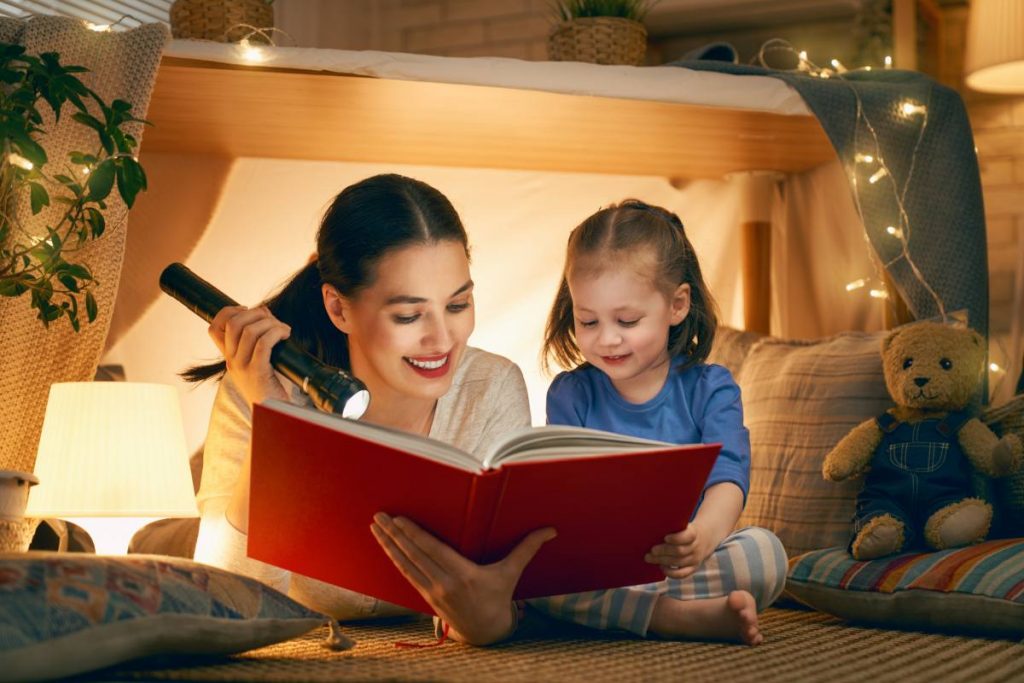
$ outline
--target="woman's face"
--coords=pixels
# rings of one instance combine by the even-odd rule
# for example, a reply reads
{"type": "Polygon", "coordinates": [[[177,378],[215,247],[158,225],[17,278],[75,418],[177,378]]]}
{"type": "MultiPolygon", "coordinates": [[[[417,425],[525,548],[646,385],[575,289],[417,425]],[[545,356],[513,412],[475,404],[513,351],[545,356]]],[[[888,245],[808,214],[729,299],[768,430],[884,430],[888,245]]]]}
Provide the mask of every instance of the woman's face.
{"type": "Polygon", "coordinates": [[[336,325],[348,335],[353,374],[366,383],[375,400],[387,397],[436,399],[447,392],[474,327],[473,283],[470,277],[468,259],[463,245],[453,240],[433,244],[408,246],[386,253],[376,264],[374,282],[351,299],[336,296],[336,307],[332,308],[331,294],[325,293],[325,303],[336,325]]]}

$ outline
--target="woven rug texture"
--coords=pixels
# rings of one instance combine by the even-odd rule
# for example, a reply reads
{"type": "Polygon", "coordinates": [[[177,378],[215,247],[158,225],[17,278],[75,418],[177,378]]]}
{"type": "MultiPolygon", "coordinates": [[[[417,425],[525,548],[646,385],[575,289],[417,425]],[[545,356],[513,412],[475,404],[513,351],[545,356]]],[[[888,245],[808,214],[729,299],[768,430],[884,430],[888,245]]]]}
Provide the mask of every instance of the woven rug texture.
{"type": "Polygon", "coordinates": [[[354,650],[333,653],[322,646],[327,629],[319,629],[298,639],[228,658],[150,661],[103,671],[82,680],[298,681],[645,681],[825,681],[829,683],[858,682],[970,681],[974,683],[1024,680],[1024,642],[852,627],[822,613],[773,608],[762,614],[766,643],[756,648],[730,644],[656,641],[584,631],[524,635],[510,642],[489,648],[475,648],[452,642],[421,649],[397,648],[395,642],[430,643],[428,623],[346,625],[344,631],[358,642],[354,650]]]}

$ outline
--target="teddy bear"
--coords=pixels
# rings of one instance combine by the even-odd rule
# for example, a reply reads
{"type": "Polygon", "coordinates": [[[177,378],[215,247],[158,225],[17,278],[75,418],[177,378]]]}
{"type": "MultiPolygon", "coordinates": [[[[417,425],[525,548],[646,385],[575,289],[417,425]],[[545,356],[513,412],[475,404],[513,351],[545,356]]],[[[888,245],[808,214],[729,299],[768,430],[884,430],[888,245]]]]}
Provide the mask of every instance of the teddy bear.
{"type": "Polygon", "coordinates": [[[870,560],[914,547],[947,548],[979,542],[987,536],[992,519],[992,507],[973,495],[972,468],[991,477],[1006,476],[1021,466],[1023,446],[1019,437],[1010,433],[999,439],[984,423],[966,412],[980,387],[986,352],[984,337],[972,330],[934,322],[919,322],[900,327],[888,334],[882,343],[883,372],[888,392],[896,405],[878,417],[861,423],[847,434],[825,458],[822,472],[826,480],[837,481],[864,474],[864,484],[857,500],[853,534],[849,549],[855,560],[870,560]]]}

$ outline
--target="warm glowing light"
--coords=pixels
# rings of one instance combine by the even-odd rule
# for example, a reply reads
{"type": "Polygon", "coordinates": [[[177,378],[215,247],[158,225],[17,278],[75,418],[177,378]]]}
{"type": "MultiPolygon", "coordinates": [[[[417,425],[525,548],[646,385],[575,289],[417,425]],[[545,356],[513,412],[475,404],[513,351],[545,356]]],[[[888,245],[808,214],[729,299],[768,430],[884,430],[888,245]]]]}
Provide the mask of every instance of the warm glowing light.
{"type": "Polygon", "coordinates": [[[15,153],[8,154],[8,162],[13,165],[21,168],[25,170],[31,171],[34,167],[33,163],[27,159],[15,153]]]}
{"type": "Polygon", "coordinates": [[[861,278],[851,282],[846,285],[846,291],[853,291],[857,289],[863,288],[867,283],[866,279],[861,278]]]}
{"type": "Polygon", "coordinates": [[[903,234],[901,230],[894,226],[888,226],[885,231],[890,235],[898,238],[902,238],[903,234]]]}
{"type": "Polygon", "coordinates": [[[873,184],[877,183],[877,182],[888,174],[888,171],[884,168],[879,168],[869,179],[869,183],[873,184]]]}
{"type": "Polygon", "coordinates": [[[890,55],[886,55],[884,59],[885,68],[889,69],[890,68],[892,67],[893,61],[891,56],[890,55]]]}
{"type": "Polygon", "coordinates": [[[992,372],[997,372],[997,373],[1002,371],[1002,369],[997,363],[994,362],[990,363],[989,368],[992,372]]]}
{"type": "Polygon", "coordinates": [[[84,175],[88,175],[91,171],[90,167],[86,166],[85,166],[81,168],[83,176],[84,175]]]}
{"type": "Polygon", "coordinates": [[[267,57],[263,50],[259,47],[252,45],[248,39],[242,39],[239,44],[242,59],[250,62],[257,63],[265,61],[267,57]]]}
{"type": "Polygon", "coordinates": [[[872,289],[869,291],[869,295],[874,298],[881,299],[887,299],[888,295],[887,291],[879,289],[872,289]]]}
{"type": "Polygon", "coordinates": [[[903,102],[900,106],[900,110],[904,116],[910,116],[916,114],[923,114],[927,111],[926,107],[908,100],[903,102]]]}
{"type": "Polygon", "coordinates": [[[111,30],[110,24],[98,24],[87,21],[85,21],[85,26],[90,30],[98,32],[106,32],[111,30]]]}
{"type": "Polygon", "coordinates": [[[867,71],[871,71],[872,69],[873,68],[869,65],[863,68],[865,69],[863,70],[867,71]]]}
{"type": "Polygon", "coordinates": [[[847,71],[844,65],[837,59],[832,59],[830,63],[839,73],[843,73],[847,71]]]}
{"type": "Polygon", "coordinates": [[[799,52],[799,57],[801,61],[806,61],[808,57],[808,53],[804,50],[799,52]]]}
{"type": "Polygon", "coordinates": [[[875,159],[874,159],[873,155],[867,154],[863,154],[859,153],[855,155],[855,161],[862,163],[873,163],[875,159]]]}

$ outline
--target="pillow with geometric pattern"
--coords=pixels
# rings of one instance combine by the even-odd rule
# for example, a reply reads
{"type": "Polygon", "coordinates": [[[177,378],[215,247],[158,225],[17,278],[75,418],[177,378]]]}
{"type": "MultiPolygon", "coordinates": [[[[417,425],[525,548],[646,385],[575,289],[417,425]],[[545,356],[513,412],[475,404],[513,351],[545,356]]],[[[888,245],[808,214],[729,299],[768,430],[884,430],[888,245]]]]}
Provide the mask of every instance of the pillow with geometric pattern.
{"type": "Polygon", "coordinates": [[[971,546],[928,553],[907,553],[869,561],[855,561],[843,546],[815,551],[791,559],[786,588],[787,595],[813,608],[853,622],[908,629],[962,633],[1018,639],[1024,636],[1024,538],[995,540],[971,546]]]}
{"type": "Polygon", "coordinates": [[[184,559],[150,555],[115,557],[78,553],[32,552],[0,554],[0,681],[33,681],[71,676],[145,656],[170,654],[213,655],[232,654],[296,637],[326,623],[332,623],[332,644],[336,647],[352,646],[337,630],[333,620],[307,608],[257,580],[184,559]]]}

